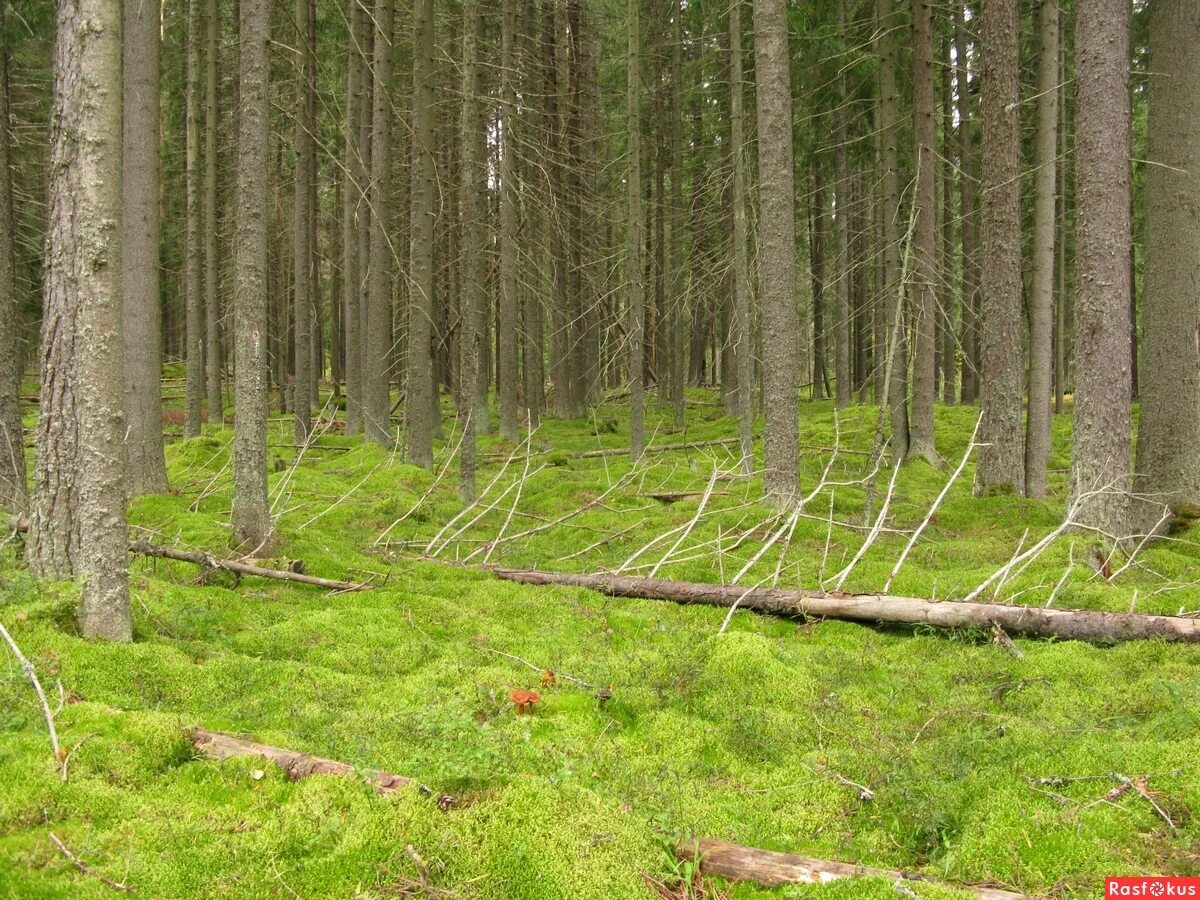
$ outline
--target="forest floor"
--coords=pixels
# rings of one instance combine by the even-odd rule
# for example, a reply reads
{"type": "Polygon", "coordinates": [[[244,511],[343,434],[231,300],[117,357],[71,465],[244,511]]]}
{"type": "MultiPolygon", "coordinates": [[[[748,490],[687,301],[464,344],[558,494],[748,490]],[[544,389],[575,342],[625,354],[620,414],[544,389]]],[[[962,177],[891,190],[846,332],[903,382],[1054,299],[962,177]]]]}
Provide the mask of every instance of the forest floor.
{"type": "MultiPolygon", "coordinates": [[[[644,874],[671,885],[688,874],[670,852],[675,839],[694,834],[833,860],[920,871],[948,883],[998,885],[1036,895],[1099,895],[1105,874],[1200,874],[1200,724],[1200,647],[1141,642],[1110,647],[1016,639],[1019,657],[984,633],[782,620],[739,611],[720,635],[725,610],[610,598],[586,590],[502,583],[474,563],[591,572],[618,568],[653,539],[697,519],[667,560],[683,530],[643,550],[625,571],[695,581],[731,580],[783,521],[759,502],[760,479],[737,480],[731,444],[649,455],[637,468],[623,455],[578,459],[575,452],[628,445],[628,425],[616,404],[579,423],[548,421],[519,449],[488,435],[481,440],[480,505],[460,517],[452,417],[437,451],[441,478],[330,429],[299,454],[288,418],[272,418],[272,493],[281,539],[274,560],[303,560],[309,574],[373,582],[373,590],[346,594],[255,578],[198,580],[194,565],[138,558],[131,564],[136,638],[130,647],[83,641],[73,633],[74,586],[37,584],[18,564],[19,538],[2,549],[0,614],[52,693],[63,747],[70,749],[68,781],[59,780],[39,706],[12,657],[0,653],[0,898],[113,896],[100,875],[150,897],[331,897],[652,898],[644,874]],[[383,798],[353,779],[314,777],[295,782],[262,760],[201,761],[187,736],[197,726],[411,777],[457,799],[447,811],[414,789],[383,798]],[[516,715],[506,696],[515,687],[543,692],[533,715],[516,715]],[[83,873],[50,841],[51,832],[91,870],[83,873]],[[672,503],[645,496],[659,492],[700,492],[672,503]]],[[[972,461],[954,485],[892,585],[892,594],[958,599],[1063,520],[1070,421],[1057,416],[1049,500],[971,496],[972,461]]],[[[1200,544],[1187,530],[1147,548],[1110,584],[1090,562],[1097,538],[1067,534],[995,593],[1003,601],[1055,606],[1172,613],[1200,608],[1200,544]]],[[[211,426],[202,437],[167,447],[173,493],[134,502],[132,536],[229,557],[230,427],[211,426]]],[[[847,484],[818,493],[788,539],[777,542],[740,580],[813,588],[852,559],[863,538],[864,487],[847,484]]],[[[938,408],[940,468],[917,461],[900,469],[885,531],[844,583],[848,591],[878,590],[967,447],[978,410],[938,408]]],[[[732,898],[952,896],[942,887],[871,879],[771,890],[712,882],[732,898]]],[[[712,392],[690,391],[686,429],[651,405],[652,444],[729,438],[737,432],[712,392]]],[[[840,416],[840,447],[828,480],[849,482],[864,476],[877,411],[857,406],[840,416]]],[[[803,490],[817,486],[836,440],[832,405],[817,402],[802,408],[803,490]]],[[[887,491],[885,465],[874,508],[887,491]]]]}

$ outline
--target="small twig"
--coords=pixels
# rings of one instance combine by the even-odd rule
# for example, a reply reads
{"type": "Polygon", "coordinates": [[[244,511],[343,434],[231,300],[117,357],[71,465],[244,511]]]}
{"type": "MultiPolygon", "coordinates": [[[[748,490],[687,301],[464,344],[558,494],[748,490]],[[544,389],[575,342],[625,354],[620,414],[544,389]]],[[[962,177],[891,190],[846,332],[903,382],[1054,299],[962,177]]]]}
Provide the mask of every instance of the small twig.
{"type": "Polygon", "coordinates": [[[85,863],[69,849],[65,845],[54,833],[50,832],[48,836],[57,848],[81,873],[96,878],[109,887],[120,892],[133,893],[133,888],[123,883],[113,881],[95,870],[85,863]]]}
{"type": "Polygon", "coordinates": [[[496,649],[484,646],[478,646],[479,650],[499,655],[520,663],[539,673],[552,672],[555,679],[560,678],[574,683],[591,690],[595,690],[595,685],[578,678],[544,666],[539,666],[518,656],[496,649]]]}
{"type": "Polygon", "coordinates": [[[21,668],[30,682],[37,696],[45,717],[54,756],[56,763],[63,759],[63,752],[59,743],[53,715],[50,709],[46,696],[33,666],[23,654],[13,638],[1,622],[0,624],[0,635],[5,641],[16,658],[21,668]]]}

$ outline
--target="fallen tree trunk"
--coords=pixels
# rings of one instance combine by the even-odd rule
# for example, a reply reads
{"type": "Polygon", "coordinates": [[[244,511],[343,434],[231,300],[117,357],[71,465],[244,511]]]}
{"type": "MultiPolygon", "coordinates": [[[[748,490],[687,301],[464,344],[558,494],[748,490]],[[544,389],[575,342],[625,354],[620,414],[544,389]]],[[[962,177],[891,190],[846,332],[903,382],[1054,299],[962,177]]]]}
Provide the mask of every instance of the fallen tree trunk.
{"type": "Polygon", "coordinates": [[[726,607],[735,606],[777,616],[844,619],[863,622],[937,626],[941,628],[998,627],[1010,635],[1106,642],[1159,638],[1172,642],[1200,642],[1200,622],[1192,618],[949,601],[939,602],[896,596],[763,588],[670,581],[640,577],[560,573],[492,568],[498,578],[527,584],[579,586],[614,596],[726,607]]]}
{"type": "Polygon", "coordinates": [[[199,551],[195,552],[160,546],[143,540],[130,545],[130,552],[148,556],[192,563],[201,567],[224,570],[247,576],[258,577],[310,585],[338,591],[368,591],[371,587],[366,584],[322,578],[294,572],[265,568],[255,565],[222,559],[199,551]]]}
{"type": "Polygon", "coordinates": [[[191,735],[192,743],[201,754],[207,758],[217,760],[247,756],[262,757],[275,763],[287,773],[292,780],[299,780],[313,775],[359,776],[381,794],[390,794],[412,783],[412,779],[377,770],[357,768],[346,763],[263,744],[221,733],[194,728],[191,735]]]}
{"type": "Polygon", "coordinates": [[[715,839],[701,838],[695,841],[681,841],[676,848],[676,854],[681,860],[698,862],[703,874],[718,875],[731,880],[752,881],[767,888],[796,883],[827,883],[834,880],[857,877],[883,877],[891,880],[916,881],[969,890],[982,900],[1023,900],[1024,894],[986,887],[950,885],[917,873],[889,870],[810,858],[731,844],[715,839]]]}

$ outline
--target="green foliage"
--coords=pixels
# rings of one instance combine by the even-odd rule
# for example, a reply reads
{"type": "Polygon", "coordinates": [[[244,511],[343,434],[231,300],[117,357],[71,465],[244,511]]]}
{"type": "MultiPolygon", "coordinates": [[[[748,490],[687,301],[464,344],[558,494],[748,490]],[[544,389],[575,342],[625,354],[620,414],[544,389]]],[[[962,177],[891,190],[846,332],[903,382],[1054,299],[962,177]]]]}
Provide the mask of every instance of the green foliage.
{"type": "MultiPolygon", "coordinates": [[[[698,491],[735,464],[729,444],[649,456],[635,472],[624,454],[580,460],[577,451],[623,447],[628,424],[616,406],[601,409],[596,421],[616,420],[616,432],[550,420],[538,431],[518,510],[508,521],[527,450],[481,440],[481,492],[511,453],[514,460],[472,511],[459,502],[453,461],[440,481],[356,440],[326,434],[318,442],[348,452],[278,450],[287,465],[270,477],[285,559],[299,559],[317,576],[376,580],[374,591],[337,595],[266,580],[200,584],[193,565],[141,558],[132,564],[136,643],[120,647],[79,640],[71,624],[75,587],[34,583],[10,546],[0,560],[0,614],[54,696],[59,681],[71,700],[57,717],[71,777],[60,781],[36,702],[16,665],[0,664],[0,897],[104,897],[112,891],[74,868],[48,841],[51,830],[95,870],[153,897],[394,897],[424,884],[479,898],[651,897],[641,872],[668,882],[691,877],[664,849],[682,835],[709,835],[806,855],[919,871],[955,883],[996,882],[1035,894],[1097,892],[1106,873],[1196,872],[1197,827],[1188,809],[1200,808],[1200,649],[1149,642],[1102,648],[1067,642],[1018,640],[1019,660],[982,634],[782,621],[739,611],[719,636],[725,610],[606,598],[580,589],[522,586],[417,558],[455,515],[439,558],[460,560],[503,533],[514,537],[604,499],[555,527],[494,546],[490,563],[583,571],[618,567],[649,541],[696,516],[699,496],[666,505],[641,496],[654,491],[698,491]],[[317,777],[294,783],[262,760],[197,761],[186,731],[195,725],[409,776],[458,800],[447,812],[415,789],[382,798],[354,780],[317,777]],[[1114,774],[1145,776],[1175,830],[1134,790],[1103,804],[1114,774]],[[516,716],[506,694],[513,688],[539,689],[544,697],[532,715],[516,716]],[[558,673],[553,683],[505,653],[558,673]],[[872,801],[842,779],[871,788],[872,801]]],[[[1026,545],[1053,529],[1062,516],[1066,473],[1054,472],[1046,503],[1008,496],[971,498],[969,465],[911,554],[892,590],[918,596],[961,597],[1026,545]]],[[[1076,564],[1055,605],[1121,609],[1176,612],[1198,562],[1195,543],[1171,541],[1141,551],[1141,563],[1108,585],[1087,564],[1094,539],[1068,535],[1000,589],[999,599],[1043,605],[1072,553],[1076,564]]],[[[169,543],[228,554],[229,428],[167,449],[175,494],[138,499],[131,520],[169,543]]],[[[725,479],[661,576],[716,581],[741,569],[778,525],[758,502],[759,482],[725,479]]],[[[833,493],[835,527],[827,536],[828,490],[813,498],[780,560],[777,544],[744,578],[812,587],[842,567],[862,542],[863,487],[846,485],[833,493]]],[[[947,466],[902,469],[885,532],[846,585],[877,590],[965,448],[977,411],[939,408],[938,448],[947,466]]],[[[666,413],[653,443],[714,440],[737,433],[708,392],[691,392],[686,430],[665,438],[666,413]]],[[[728,887],[733,897],[895,897],[886,879],[815,887],[728,887]]],[[[841,447],[868,450],[876,411],[857,407],[840,415],[841,447]]],[[[834,446],[833,412],[821,404],[804,409],[804,447],[834,446]]],[[[843,453],[829,472],[835,482],[861,478],[868,457],[843,453]]],[[[831,454],[805,450],[803,487],[813,489],[831,454]]],[[[632,563],[654,565],[676,539],[672,535],[632,563]]],[[[271,443],[290,443],[291,422],[272,418],[271,443]]],[[[1067,459],[1067,423],[1056,422],[1055,460],[1067,459]]],[[[958,893],[913,884],[922,898],[958,893]]]]}

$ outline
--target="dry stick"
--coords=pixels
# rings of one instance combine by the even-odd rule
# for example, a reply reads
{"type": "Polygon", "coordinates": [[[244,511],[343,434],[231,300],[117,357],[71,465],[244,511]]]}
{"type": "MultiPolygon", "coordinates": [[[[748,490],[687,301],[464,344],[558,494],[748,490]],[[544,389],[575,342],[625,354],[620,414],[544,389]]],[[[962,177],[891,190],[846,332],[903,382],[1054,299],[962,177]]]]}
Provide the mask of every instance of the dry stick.
{"type": "MultiPolygon", "coordinates": [[[[802,504],[798,503],[792,514],[757,552],[734,577],[735,583],[741,579],[761,558],[786,530],[790,536],[791,532],[795,527],[802,504]]],[[[749,588],[733,602],[720,627],[718,633],[723,634],[727,631],[733,616],[741,602],[752,591],[760,587],[765,580],[767,580],[765,576],[749,588]]]]}
{"type": "Polygon", "coordinates": [[[1045,605],[1047,607],[1052,606],[1055,599],[1060,590],[1068,579],[1074,567],[1074,542],[1072,541],[1068,549],[1068,564],[1049,596],[1045,605]]]}
{"type": "Polygon", "coordinates": [[[108,878],[91,868],[72,852],[65,845],[53,832],[49,832],[48,836],[60,852],[82,873],[97,879],[109,887],[120,892],[132,893],[134,889],[123,883],[116,882],[108,878]]]}
{"type": "MultiPolygon", "coordinates": [[[[1006,567],[1005,574],[999,578],[992,592],[991,601],[995,602],[998,598],[1001,590],[1011,574],[1011,567],[1006,567]]],[[[1029,528],[1026,528],[1014,551],[1014,557],[1020,554],[1029,535],[1029,528]]],[[[1026,561],[1027,566],[1029,561],[1026,561]]]]}
{"type": "Polygon", "coordinates": [[[617,481],[602,494],[575,510],[565,514],[551,521],[539,526],[525,530],[502,540],[497,540],[496,544],[509,543],[541,533],[564,523],[570,519],[598,505],[611,493],[624,484],[632,474],[632,472],[617,481]]]}
{"type": "Polygon", "coordinates": [[[599,540],[580,550],[574,552],[566,556],[561,557],[556,561],[567,561],[582,556],[604,544],[615,542],[615,540],[641,524],[640,522],[634,522],[618,532],[611,534],[607,534],[599,540]]]}
{"type": "Polygon", "coordinates": [[[488,543],[488,548],[483,560],[483,565],[488,563],[496,545],[496,541],[501,540],[508,527],[519,504],[524,485],[529,476],[530,454],[530,442],[527,441],[525,463],[523,471],[513,503],[495,541],[488,543]]]}
{"type": "MultiPolygon", "coordinates": [[[[1164,506],[1164,512],[1154,527],[1149,530],[1129,556],[1125,563],[1110,575],[1107,581],[1111,583],[1121,574],[1132,566],[1136,557],[1150,539],[1155,536],[1161,526],[1171,518],[1172,513],[1170,507],[1164,506]]],[[[1116,544],[1107,561],[1111,561],[1112,553],[1116,552],[1116,544]]]]}
{"type": "Polygon", "coordinates": [[[361,591],[370,590],[370,585],[322,578],[294,572],[271,569],[236,561],[222,559],[203,552],[192,552],[161,546],[142,540],[130,544],[130,551],[142,555],[191,563],[204,568],[222,569],[242,575],[272,579],[310,585],[338,591],[361,591]]]}
{"type": "Polygon", "coordinates": [[[4,625],[0,622],[0,635],[4,640],[17,660],[20,667],[30,682],[37,696],[45,717],[56,765],[63,757],[54,721],[54,716],[50,709],[47,699],[33,666],[24,655],[4,625]]]}
{"type": "Polygon", "coordinates": [[[698,838],[693,841],[683,840],[676,845],[676,854],[680,859],[699,862],[700,871],[734,880],[749,880],[767,888],[796,883],[824,884],[834,880],[859,877],[881,877],[896,881],[913,881],[944,885],[971,891],[981,900],[1026,900],[1024,894],[986,887],[950,885],[915,872],[888,870],[853,864],[822,860],[737,845],[709,838],[698,838]]]}
{"type": "Polygon", "coordinates": [[[600,574],[563,573],[492,568],[495,577],[524,584],[581,587],[612,596],[726,608],[736,602],[751,610],[782,617],[833,618],[870,623],[925,625],[951,629],[999,624],[1009,635],[1107,642],[1158,638],[1169,642],[1200,643],[1200,621],[1185,617],[1103,612],[1091,610],[1064,610],[1003,604],[939,601],[875,594],[851,594],[780,588],[750,588],[740,585],[719,585],[600,574]]]}
{"type": "MultiPolygon", "coordinates": [[[[445,550],[463,534],[478,523],[482,518],[494,511],[509,493],[516,489],[518,496],[524,484],[523,480],[513,482],[504,489],[495,500],[485,506],[481,506],[477,501],[473,505],[481,507],[473,517],[460,527],[435,550],[431,557],[436,557],[445,550]]],[[[532,474],[537,475],[549,465],[544,463],[537,468],[532,474]]],[[[490,544],[495,542],[485,541],[479,549],[481,551],[490,544]]]]}
{"type": "Polygon", "coordinates": [[[671,547],[654,566],[649,573],[650,577],[654,577],[663,564],[669,559],[686,539],[702,515],[711,495],[720,470],[714,467],[701,501],[698,505],[695,514],[671,547]]]}
{"type": "Polygon", "coordinates": [[[895,464],[883,505],[873,527],[849,564],[838,573],[836,582],[834,586],[834,591],[840,591],[846,580],[858,563],[863,558],[878,536],[885,520],[893,496],[896,479],[903,462],[899,460],[895,464]]]}
{"type": "Polygon", "coordinates": [[[539,673],[550,673],[556,678],[561,678],[589,689],[595,689],[595,685],[576,677],[543,666],[539,666],[523,658],[507,652],[484,646],[476,647],[481,651],[495,654],[520,663],[539,673]]]}
{"type": "Polygon", "coordinates": [[[914,532],[890,573],[882,589],[884,593],[889,592],[893,582],[910,552],[924,530],[928,526],[937,510],[953,485],[964,469],[976,444],[975,439],[979,429],[982,418],[982,413],[978,418],[965,452],[958,466],[946,483],[930,508],[927,515],[914,532]]]}
{"type": "MultiPolygon", "coordinates": [[[[464,434],[460,433],[458,443],[446,457],[445,461],[428,489],[422,494],[408,511],[385,529],[379,537],[373,542],[373,546],[377,547],[384,543],[388,535],[399,525],[419,509],[438,486],[445,476],[463,438],[464,434]]],[[[457,429],[457,417],[454,424],[457,429]]]]}
{"type": "Polygon", "coordinates": [[[301,531],[319,520],[332,511],[347,499],[372,477],[379,468],[385,463],[381,460],[358,482],[350,488],[329,506],[309,519],[298,527],[295,531],[301,531]]]}
{"type": "MultiPolygon", "coordinates": [[[[442,536],[462,518],[481,503],[483,499],[505,473],[515,457],[520,447],[519,445],[509,456],[504,464],[492,479],[488,483],[476,499],[467,505],[447,522],[434,536],[424,550],[422,556],[430,556],[431,552],[442,536]]],[[[439,554],[448,545],[450,541],[446,541],[438,550],[439,554]]],[[[526,441],[530,440],[527,436],[526,441]]]]}

